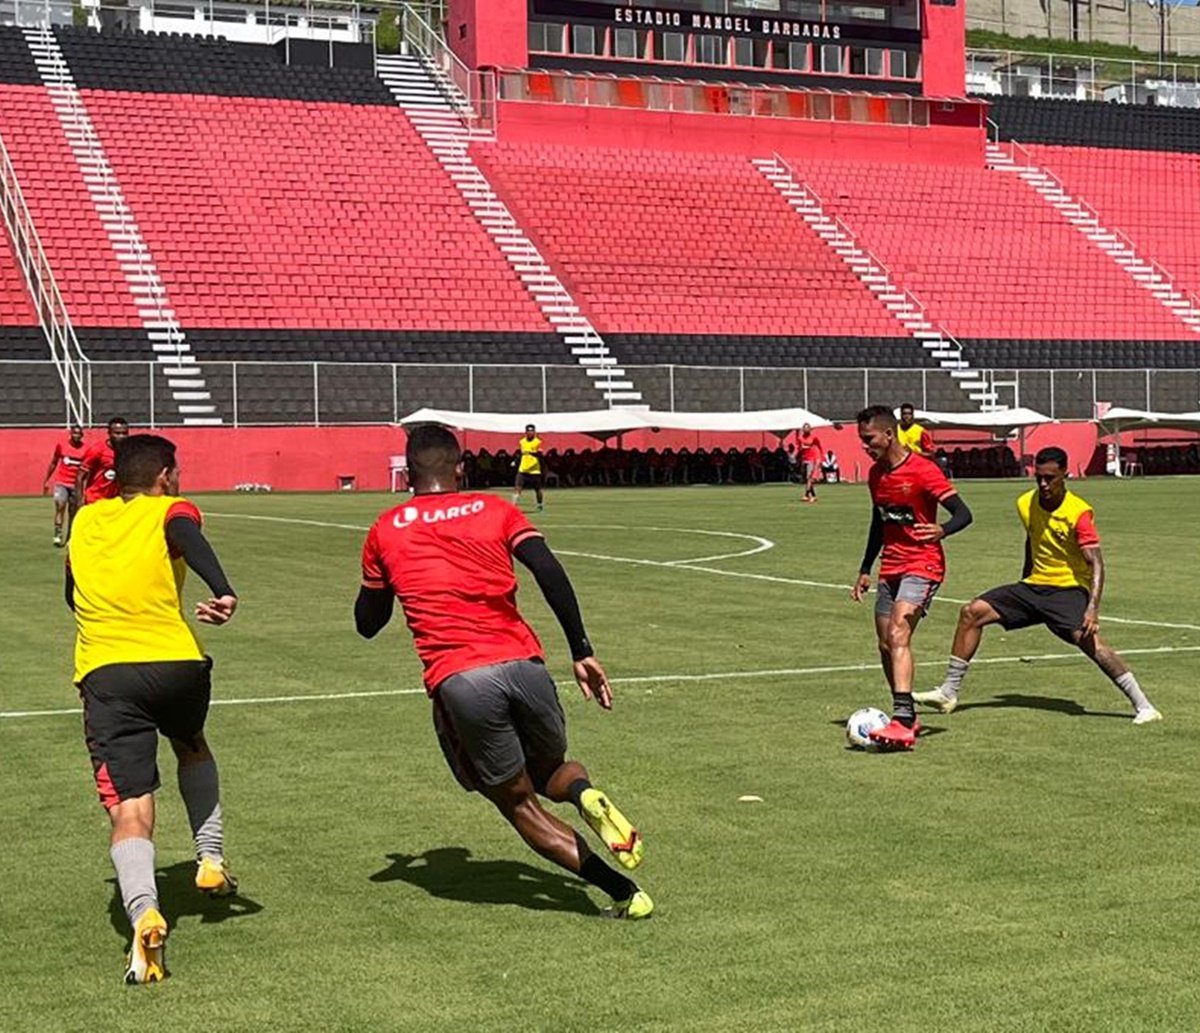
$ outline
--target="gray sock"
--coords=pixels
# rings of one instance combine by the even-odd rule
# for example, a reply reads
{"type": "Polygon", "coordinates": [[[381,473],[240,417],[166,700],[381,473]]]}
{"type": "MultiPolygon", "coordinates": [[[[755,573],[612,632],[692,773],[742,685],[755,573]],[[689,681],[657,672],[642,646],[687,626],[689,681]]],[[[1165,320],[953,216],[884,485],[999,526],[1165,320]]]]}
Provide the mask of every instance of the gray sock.
{"type": "Polygon", "coordinates": [[[961,659],[952,655],[949,659],[945,679],[940,687],[945,696],[956,698],[961,688],[961,684],[969,669],[970,661],[961,659]]]}
{"type": "Polygon", "coordinates": [[[220,804],[218,771],[214,759],[198,763],[180,766],[178,770],[178,784],[187,812],[194,838],[197,858],[211,858],[217,860],[223,859],[223,824],[220,804]]]}
{"type": "Polygon", "coordinates": [[[1114,679],[1114,683],[1130,701],[1136,711],[1150,709],[1152,705],[1141,689],[1136,677],[1131,670],[1114,679]]]}
{"type": "Polygon", "coordinates": [[[148,908],[158,908],[158,902],[155,878],[155,849],[152,841],[144,838],[127,838],[110,847],[110,854],[117,876],[123,903],[131,924],[136,925],[137,920],[148,908]]]}

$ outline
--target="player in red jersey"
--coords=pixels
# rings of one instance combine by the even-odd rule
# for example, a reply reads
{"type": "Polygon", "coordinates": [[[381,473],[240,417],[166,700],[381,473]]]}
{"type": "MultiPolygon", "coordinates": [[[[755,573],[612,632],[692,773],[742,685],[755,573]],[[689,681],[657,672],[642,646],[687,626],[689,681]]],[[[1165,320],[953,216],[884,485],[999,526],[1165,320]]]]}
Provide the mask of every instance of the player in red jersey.
{"type": "Polygon", "coordinates": [[[911,649],[912,635],[945,577],[945,558],[941,540],[969,526],[973,517],[935,462],[906,449],[897,436],[898,421],[890,408],[873,405],[857,415],[859,437],[874,462],[869,474],[872,514],[867,546],[851,598],[859,602],[870,589],[872,566],[882,550],[875,610],[875,622],[884,674],[891,686],[893,719],[887,726],[869,735],[883,749],[912,749],[918,730],[912,693],[914,662],[911,649]],[[939,503],[951,514],[945,525],[936,523],[939,503]]]}
{"type": "Polygon", "coordinates": [[[448,764],[463,787],[486,796],[535,851],[612,896],[611,917],[646,918],[654,908],[650,896],[592,852],[578,833],[542,807],[538,797],[573,803],[623,867],[633,870],[642,860],[643,844],[639,833],[601,791],[592,786],[584,766],[566,758],[565,719],[537,637],[518,612],[513,557],[529,568],[566,634],[574,662],[574,674],[585,698],[611,710],[612,697],[605,671],[593,654],[570,581],[540,534],[513,504],[492,495],[461,492],[461,446],[450,430],[426,424],[409,433],[407,456],[414,498],[382,514],[370,530],[363,549],[363,581],[355,607],[356,630],[369,639],[390,621],[398,597],[424,669],[425,686],[432,700],[435,730],[448,764]]]}
{"type": "Polygon", "coordinates": [[[797,435],[799,468],[805,482],[805,491],[803,499],[806,503],[815,503],[817,499],[815,485],[821,469],[820,465],[824,457],[824,451],[820,439],[814,433],[810,424],[805,423],[797,435]]]}
{"type": "Polygon", "coordinates": [[[89,447],[84,454],[77,474],[76,493],[83,506],[102,499],[118,497],[119,493],[115,472],[114,448],[119,441],[129,436],[129,424],[123,417],[114,417],[108,421],[106,439],[89,447]]]}
{"type": "Polygon", "coordinates": [[[84,455],[83,432],[79,426],[71,426],[67,439],[56,444],[43,484],[43,494],[53,494],[55,509],[53,542],[56,547],[62,547],[65,543],[79,503],[79,496],[76,489],[78,471],[84,455]],[[64,518],[67,527],[64,531],[64,518]]]}

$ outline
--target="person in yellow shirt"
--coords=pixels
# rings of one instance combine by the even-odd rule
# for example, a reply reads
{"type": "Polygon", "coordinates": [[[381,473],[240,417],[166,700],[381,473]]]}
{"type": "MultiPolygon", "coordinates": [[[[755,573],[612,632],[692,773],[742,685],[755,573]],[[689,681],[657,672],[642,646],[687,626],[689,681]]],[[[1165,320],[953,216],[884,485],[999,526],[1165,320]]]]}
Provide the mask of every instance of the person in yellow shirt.
{"type": "Polygon", "coordinates": [[[537,436],[535,424],[528,424],[525,429],[525,435],[518,442],[517,470],[512,503],[518,504],[523,489],[527,486],[532,487],[535,493],[537,511],[544,510],[544,478],[542,466],[543,455],[541,439],[537,436]]]}
{"type": "Polygon", "coordinates": [[[961,608],[945,681],[932,691],[914,694],[914,700],[947,714],[956,709],[962,682],[979,647],[984,627],[997,623],[1009,631],[1041,624],[1064,641],[1075,645],[1112,680],[1134,707],[1133,723],[1139,725],[1161,720],[1162,714],[1151,704],[1125,660],[1099,637],[1100,607],[1105,581],[1105,568],[1092,506],[1066,488],[1068,456],[1060,447],[1046,447],[1035,455],[1035,488],[1019,496],[1017,510],[1026,532],[1024,569],[1021,582],[990,589],[961,608]]]}
{"type": "Polygon", "coordinates": [[[932,437],[928,430],[915,421],[915,409],[912,403],[904,403],[900,407],[899,425],[897,429],[897,439],[908,451],[931,457],[935,449],[932,437]]]}
{"type": "Polygon", "coordinates": [[[223,897],[235,893],[237,884],[224,862],[223,825],[216,765],[203,733],[210,699],[212,664],[182,612],[181,592],[189,566],[203,578],[213,595],[195,607],[198,621],[222,626],[234,615],[238,600],[202,530],[199,509],[180,495],[175,446],[166,438],[145,434],[122,439],[115,448],[115,478],[121,494],[80,509],[71,534],[66,572],[66,599],[76,618],[75,681],[83,703],[84,729],[99,795],[111,821],[110,853],[134,936],[124,979],[128,983],[158,982],[167,976],[164,953],[168,928],[159,908],[155,878],[154,793],[161,785],[156,760],[159,732],[168,738],[178,761],[178,782],[195,840],[198,890],[223,897]]]}

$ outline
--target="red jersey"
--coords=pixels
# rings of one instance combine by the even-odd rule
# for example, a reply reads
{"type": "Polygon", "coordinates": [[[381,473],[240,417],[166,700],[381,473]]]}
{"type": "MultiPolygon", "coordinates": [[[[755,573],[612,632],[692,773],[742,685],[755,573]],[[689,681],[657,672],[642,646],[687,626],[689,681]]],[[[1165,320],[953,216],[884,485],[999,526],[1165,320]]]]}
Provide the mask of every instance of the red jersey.
{"type": "Polygon", "coordinates": [[[84,505],[103,499],[116,497],[119,493],[114,466],[115,457],[112,447],[107,438],[86,448],[80,464],[85,476],[84,505]]]}
{"type": "Polygon", "coordinates": [[[430,695],[445,678],[474,668],[521,659],[543,658],[539,639],[519,614],[516,604],[517,581],[512,564],[512,551],[522,542],[541,535],[515,506],[497,496],[455,492],[420,495],[382,514],[368,533],[362,556],[363,585],[369,588],[391,588],[400,601],[418,654],[425,667],[424,680],[430,695]]]}
{"type": "Polygon", "coordinates": [[[920,542],[914,539],[911,528],[914,523],[935,524],[939,504],[957,493],[936,462],[910,451],[896,467],[890,469],[884,461],[875,462],[869,473],[869,485],[873,504],[884,518],[884,542],[879,574],[882,579],[909,574],[941,582],[945,575],[945,557],[941,542],[920,542]]]}
{"type": "Polygon", "coordinates": [[[77,474],[83,458],[86,452],[86,445],[74,446],[68,438],[56,444],[52,460],[56,464],[52,479],[52,484],[65,486],[74,489],[76,482],[77,474]]]}
{"type": "Polygon", "coordinates": [[[799,462],[818,463],[823,459],[824,451],[819,438],[814,434],[804,435],[798,433],[797,438],[799,449],[799,462]]]}

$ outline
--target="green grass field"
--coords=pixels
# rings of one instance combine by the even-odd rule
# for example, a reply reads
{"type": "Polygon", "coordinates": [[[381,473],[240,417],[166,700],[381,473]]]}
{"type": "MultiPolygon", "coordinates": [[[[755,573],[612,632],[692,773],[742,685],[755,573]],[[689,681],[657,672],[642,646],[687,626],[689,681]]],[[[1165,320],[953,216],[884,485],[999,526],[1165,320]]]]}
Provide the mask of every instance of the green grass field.
{"type": "MultiPolygon", "coordinates": [[[[988,634],[959,712],[925,719],[929,732],[911,755],[875,755],[845,749],[841,723],[859,705],[887,706],[867,606],[851,604],[845,588],[857,568],[869,511],[862,487],[828,488],[815,508],[784,487],[577,491],[554,494],[540,523],[569,568],[618,698],[611,715],[583,703],[573,685],[561,633],[527,577],[521,595],[560,682],[575,754],[645,831],[649,849],[640,877],[659,907],[649,923],[603,922],[598,894],[535,858],[482,799],[459,791],[438,753],[407,632],[400,621],[372,643],[356,638],[351,617],[362,532],[389,500],[382,496],[217,496],[198,499],[242,604],[234,624],[203,636],[217,663],[209,735],[221,767],[229,851],[245,897],[231,906],[200,899],[191,886],[190,840],[166,748],[157,853],[174,978],[154,988],[120,986],[126,936],[77,715],[12,713],[69,710],[72,624],[61,598],[61,555],[51,548],[49,501],[0,502],[5,601],[0,610],[0,825],[5,843],[0,912],[0,1031],[444,1030],[981,1031],[1187,1031],[1200,1029],[1195,968],[1200,922],[1197,870],[1200,607],[1194,514],[1200,480],[1086,482],[1080,492],[1096,504],[1110,572],[1103,633],[1128,656],[1166,721],[1135,729],[1123,697],[1092,667],[1043,630],[988,634]]],[[[952,543],[945,596],[958,600],[1019,575],[1021,545],[1013,483],[963,483],[977,523],[952,543]]],[[[916,640],[922,687],[939,679],[958,607],[939,601],[916,640]]]]}

